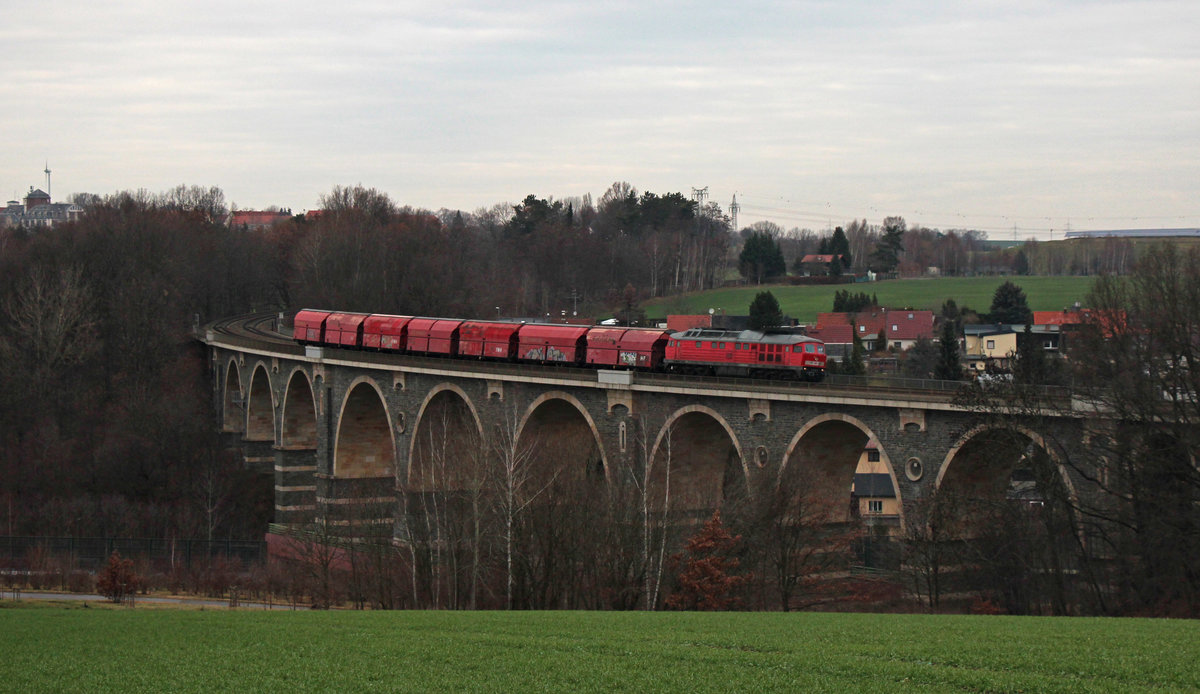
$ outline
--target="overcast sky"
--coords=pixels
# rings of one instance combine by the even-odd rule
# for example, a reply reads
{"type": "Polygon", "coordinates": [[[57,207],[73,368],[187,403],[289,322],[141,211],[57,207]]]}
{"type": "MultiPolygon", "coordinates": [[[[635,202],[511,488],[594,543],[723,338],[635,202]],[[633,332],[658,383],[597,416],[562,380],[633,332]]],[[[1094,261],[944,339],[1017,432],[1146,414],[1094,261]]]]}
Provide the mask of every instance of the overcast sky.
{"type": "Polygon", "coordinates": [[[901,214],[911,226],[983,229],[993,238],[1060,235],[1066,229],[1200,227],[1200,1],[1151,2],[755,2],[335,2],[17,2],[7,2],[0,30],[5,99],[0,109],[5,154],[0,160],[0,193],[21,198],[32,184],[44,188],[48,160],[55,200],[74,192],[161,191],[181,183],[220,186],[237,206],[312,209],[335,184],[360,184],[381,189],[402,205],[472,210],[526,197],[600,196],[617,180],[659,194],[704,188],[726,211],[735,192],[742,206],[738,225],[769,219],[790,230],[901,214]]]}

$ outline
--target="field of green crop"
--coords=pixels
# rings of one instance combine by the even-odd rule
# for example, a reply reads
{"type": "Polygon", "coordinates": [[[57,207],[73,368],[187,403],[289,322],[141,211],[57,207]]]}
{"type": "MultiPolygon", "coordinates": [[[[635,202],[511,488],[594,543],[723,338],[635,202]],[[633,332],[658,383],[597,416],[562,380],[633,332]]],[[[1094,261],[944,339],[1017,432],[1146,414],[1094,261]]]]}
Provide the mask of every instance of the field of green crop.
{"type": "Polygon", "coordinates": [[[1196,691],[1200,686],[1200,622],[1168,620],[783,613],[293,612],[52,608],[0,608],[0,640],[4,669],[0,690],[28,692],[172,691],[327,692],[411,691],[540,692],[799,692],[816,691],[1047,692],[1196,691]]]}
{"type": "Polygon", "coordinates": [[[779,302],[784,313],[802,322],[814,322],[818,312],[832,310],[834,293],[840,289],[876,295],[881,305],[889,307],[939,310],[946,298],[953,298],[959,306],[967,306],[979,312],[988,312],[996,288],[1006,280],[1011,280],[1023,289],[1033,310],[1061,310],[1079,300],[1083,304],[1095,278],[1085,277],[1040,277],[987,277],[908,279],[846,285],[797,286],[777,285],[723,289],[646,302],[643,306],[650,317],[662,317],[668,314],[692,314],[707,313],[709,309],[722,309],[729,315],[745,315],[756,292],[770,290],[779,302]]]}

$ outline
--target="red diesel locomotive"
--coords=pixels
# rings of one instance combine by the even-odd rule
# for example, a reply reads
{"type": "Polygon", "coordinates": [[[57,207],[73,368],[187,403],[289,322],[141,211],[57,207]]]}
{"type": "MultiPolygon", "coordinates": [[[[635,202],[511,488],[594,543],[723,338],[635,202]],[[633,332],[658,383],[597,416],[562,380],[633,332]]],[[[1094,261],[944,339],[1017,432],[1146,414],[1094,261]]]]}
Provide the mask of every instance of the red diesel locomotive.
{"type": "Polygon", "coordinates": [[[826,363],[825,345],[822,341],[797,334],[763,332],[750,330],[730,331],[716,329],[695,328],[671,334],[667,347],[665,362],[669,369],[682,373],[688,373],[776,378],[797,378],[802,380],[819,381],[824,378],[826,363]]]}
{"type": "Polygon", "coordinates": [[[321,311],[305,309],[295,315],[293,338],[300,344],[462,358],[684,373],[818,380],[824,377],[826,357],[822,341],[794,334],[696,329],[675,333],[656,329],[483,321],[321,311]]]}

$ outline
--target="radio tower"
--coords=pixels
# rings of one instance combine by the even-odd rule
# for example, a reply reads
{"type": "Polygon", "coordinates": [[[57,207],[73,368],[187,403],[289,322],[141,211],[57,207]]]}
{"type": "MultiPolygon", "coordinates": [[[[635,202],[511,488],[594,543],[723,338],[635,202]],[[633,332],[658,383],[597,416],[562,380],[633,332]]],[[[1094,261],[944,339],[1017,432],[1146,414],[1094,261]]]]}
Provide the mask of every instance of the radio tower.
{"type": "Polygon", "coordinates": [[[733,231],[737,232],[738,230],[737,216],[741,206],[737,203],[735,192],[730,207],[732,226],[733,231]]]}
{"type": "Polygon", "coordinates": [[[51,171],[48,167],[48,159],[45,164],[44,172],[46,176],[46,193],[51,196],[51,171]]]}
{"type": "Polygon", "coordinates": [[[697,202],[698,206],[702,207],[708,195],[708,187],[706,186],[702,188],[692,188],[692,199],[697,202]]]}

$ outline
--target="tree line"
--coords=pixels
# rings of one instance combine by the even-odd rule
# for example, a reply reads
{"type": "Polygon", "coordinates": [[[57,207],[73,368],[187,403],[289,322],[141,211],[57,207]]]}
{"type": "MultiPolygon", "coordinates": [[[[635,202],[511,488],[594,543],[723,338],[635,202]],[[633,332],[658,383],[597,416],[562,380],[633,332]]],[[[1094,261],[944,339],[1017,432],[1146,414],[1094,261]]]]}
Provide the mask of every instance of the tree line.
{"type": "Polygon", "coordinates": [[[188,339],[197,323],[253,310],[282,310],[306,306],[425,315],[542,317],[603,311],[666,292],[708,289],[722,281],[730,239],[727,219],[716,204],[700,205],[678,193],[658,195],[618,182],[594,205],[589,197],[560,201],[531,195],[518,204],[468,213],[424,210],[398,205],[385,194],[362,186],[336,187],[320,199],[320,214],[294,217],[263,231],[224,227],[228,209],[220,188],[184,185],[157,195],[144,190],[75,197],[86,209],[80,221],[34,232],[12,228],[0,230],[0,439],[0,534],[258,538],[271,513],[270,485],[243,471],[213,432],[209,378],[200,348],[188,339]]]}

